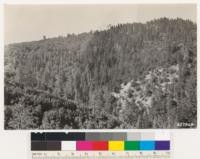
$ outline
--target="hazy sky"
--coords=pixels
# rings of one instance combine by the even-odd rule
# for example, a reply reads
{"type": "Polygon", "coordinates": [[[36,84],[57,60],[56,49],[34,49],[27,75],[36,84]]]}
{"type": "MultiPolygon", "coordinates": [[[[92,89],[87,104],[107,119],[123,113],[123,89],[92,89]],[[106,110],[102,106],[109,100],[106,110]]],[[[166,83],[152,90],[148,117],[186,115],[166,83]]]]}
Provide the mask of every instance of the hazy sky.
{"type": "Polygon", "coordinates": [[[196,22],[196,5],[192,4],[179,4],[157,5],[153,4],[149,5],[139,5],[134,4],[130,5],[5,5],[5,44],[17,42],[37,40],[41,40],[43,35],[46,35],[46,37],[55,37],[61,35],[65,36],[69,33],[76,33],[87,32],[91,30],[101,29],[105,29],[110,24],[126,23],[135,22],[145,22],[157,18],[164,17],[175,18],[179,17],[185,19],[189,19],[196,22]]]}

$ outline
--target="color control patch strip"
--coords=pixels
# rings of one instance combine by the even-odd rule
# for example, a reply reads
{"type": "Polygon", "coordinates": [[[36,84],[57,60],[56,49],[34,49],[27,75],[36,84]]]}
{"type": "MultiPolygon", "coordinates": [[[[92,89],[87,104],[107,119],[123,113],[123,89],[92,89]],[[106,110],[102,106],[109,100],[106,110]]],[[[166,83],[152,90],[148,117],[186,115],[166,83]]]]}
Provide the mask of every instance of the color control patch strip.
{"type": "Polygon", "coordinates": [[[77,132],[73,133],[60,133],[49,132],[45,133],[31,133],[31,150],[34,151],[162,151],[166,151],[170,150],[170,135],[167,133],[114,133],[110,132],[106,133],[81,133],[77,132]]]}

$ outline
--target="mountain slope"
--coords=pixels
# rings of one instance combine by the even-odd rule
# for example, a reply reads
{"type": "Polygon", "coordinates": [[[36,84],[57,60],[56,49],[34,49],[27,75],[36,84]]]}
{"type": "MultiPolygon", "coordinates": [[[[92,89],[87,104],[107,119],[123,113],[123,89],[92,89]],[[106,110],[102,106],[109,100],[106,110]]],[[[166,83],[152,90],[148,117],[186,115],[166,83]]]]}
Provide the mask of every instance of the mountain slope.
{"type": "Polygon", "coordinates": [[[153,128],[196,127],[196,121],[196,24],[188,20],[162,18],[144,23],[121,24],[113,26],[106,30],[79,34],[78,35],[72,34],[65,37],[60,37],[32,42],[13,44],[5,46],[5,115],[5,128],[9,129],[46,128],[153,128]],[[17,116],[22,116],[28,120],[23,120],[17,116]],[[189,123],[185,127],[183,123],[189,123]],[[19,115],[21,111],[25,113],[19,115]],[[80,112],[84,109],[83,113],[80,112]]]}

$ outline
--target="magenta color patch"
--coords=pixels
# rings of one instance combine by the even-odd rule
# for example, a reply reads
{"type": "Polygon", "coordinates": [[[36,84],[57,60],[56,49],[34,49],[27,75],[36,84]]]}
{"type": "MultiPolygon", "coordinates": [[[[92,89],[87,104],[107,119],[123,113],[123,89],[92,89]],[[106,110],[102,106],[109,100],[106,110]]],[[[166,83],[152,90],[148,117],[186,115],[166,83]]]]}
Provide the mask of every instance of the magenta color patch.
{"type": "Polygon", "coordinates": [[[80,151],[84,150],[88,151],[86,150],[90,151],[88,150],[93,150],[92,142],[88,141],[77,141],[76,144],[76,150],[80,151]]]}

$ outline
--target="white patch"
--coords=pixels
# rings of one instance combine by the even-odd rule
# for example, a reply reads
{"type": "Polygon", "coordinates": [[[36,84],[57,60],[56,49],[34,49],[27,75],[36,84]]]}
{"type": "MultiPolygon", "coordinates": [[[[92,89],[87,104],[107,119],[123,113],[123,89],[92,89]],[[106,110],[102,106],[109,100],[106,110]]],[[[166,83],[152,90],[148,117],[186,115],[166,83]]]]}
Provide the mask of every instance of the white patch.
{"type": "Polygon", "coordinates": [[[148,72],[143,80],[139,80],[139,79],[135,81],[132,80],[126,84],[122,83],[121,86],[120,93],[117,93],[113,92],[112,94],[116,99],[117,97],[118,102],[121,106],[121,108],[120,112],[124,112],[122,111],[126,109],[127,104],[133,101],[135,101],[135,103],[139,108],[142,104],[142,106],[147,108],[148,109],[152,107],[154,96],[155,98],[154,92],[151,93],[153,94],[146,96],[145,96],[148,90],[148,86],[149,84],[155,89],[159,90],[159,89],[164,92],[167,92],[168,85],[171,85],[178,77],[179,66],[178,65],[174,65],[167,68],[163,68],[159,67],[155,69],[148,72]],[[157,80],[153,80],[155,77],[157,80]]]}

